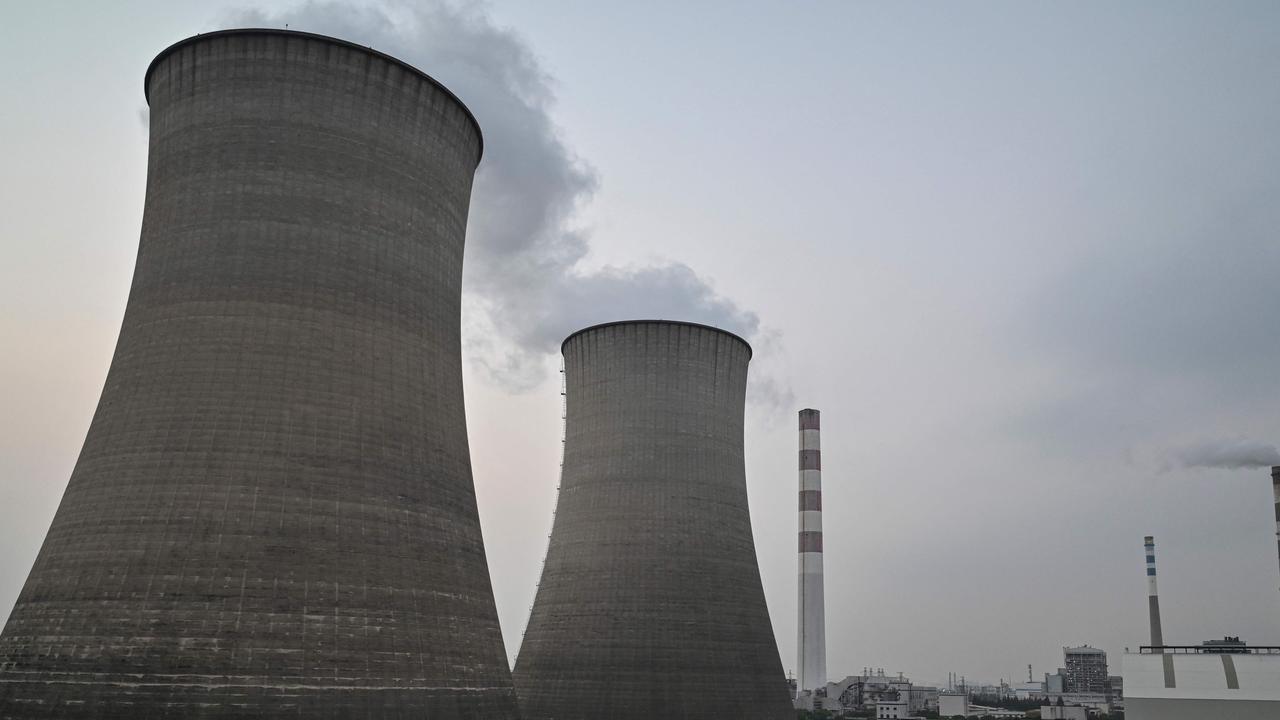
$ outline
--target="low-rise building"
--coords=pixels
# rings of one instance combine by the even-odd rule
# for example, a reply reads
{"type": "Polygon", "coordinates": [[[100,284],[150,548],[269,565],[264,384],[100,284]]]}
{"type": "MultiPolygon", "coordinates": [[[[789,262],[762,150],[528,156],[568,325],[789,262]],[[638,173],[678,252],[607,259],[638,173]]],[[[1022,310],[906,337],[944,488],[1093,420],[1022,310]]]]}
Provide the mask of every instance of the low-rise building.
{"type": "Polygon", "coordinates": [[[1045,697],[1045,683],[1030,681],[1015,685],[1012,690],[1015,698],[1021,700],[1027,700],[1041,698],[1045,697]]]}
{"type": "Polygon", "coordinates": [[[1055,704],[1060,700],[1066,705],[1079,705],[1097,713],[1110,713],[1116,709],[1108,695],[1100,693],[1046,693],[1043,698],[1044,704],[1055,704]]]}
{"type": "Polygon", "coordinates": [[[1045,692],[1050,694],[1066,692],[1066,670],[1063,668],[1059,668],[1056,673],[1050,674],[1046,672],[1044,686],[1045,692]]]}
{"type": "Polygon", "coordinates": [[[968,711],[970,716],[998,718],[1026,718],[1026,712],[971,704],[968,711]]]}
{"type": "Polygon", "coordinates": [[[886,674],[883,669],[867,670],[861,675],[847,677],[837,682],[829,683],[814,694],[822,696],[811,698],[808,707],[803,707],[799,698],[796,707],[800,709],[813,709],[820,708],[838,713],[873,708],[880,702],[904,700],[913,711],[929,709],[929,692],[914,693],[911,681],[901,673],[894,675],[886,674]],[[921,704],[916,706],[917,698],[921,704]]]}
{"type": "Polygon", "coordinates": [[[909,690],[909,699],[910,707],[913,713],[919,713],[926,710],[931,710],[936,711],[938,708],[938,698],[941,692],[939,688],[932,686],[918,686],[912,685],[909,690]]]}
{"type": "Polygon", "coordinates": [[[1089,716],[1089,712],[1087,708],[1077,705],[1047,705],[1040,708],[1040,713],[1041,720],[1088,720],[1089,716]]]}
{"type": "Polygon", "coordinates": [[[939,715],[943,718],[949,718],[957,716],[967,717],[970,713],[969,696],[965,693],[940,693],[938,711],[939,715]]]}
{"type": "Polygon", "coordinates": [[[896,700],[886,700],[878,701],[875,705],[875,717],[879,720],[910,720],[913,716],[908,701],[903,699],[896,700]]]}

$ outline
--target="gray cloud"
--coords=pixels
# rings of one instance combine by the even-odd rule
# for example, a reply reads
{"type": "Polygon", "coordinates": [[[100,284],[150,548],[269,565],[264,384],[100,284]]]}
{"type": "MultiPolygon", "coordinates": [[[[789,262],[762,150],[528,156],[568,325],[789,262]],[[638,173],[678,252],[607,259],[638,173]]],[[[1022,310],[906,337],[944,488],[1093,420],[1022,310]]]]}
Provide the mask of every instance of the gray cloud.
{"type": "Polygon", "coordinates": [[[1175,450],[1174,456],[1183,467],[1235,469],[1260,468],[1280,465],[1280,453],[1274,445],[1244,440],[1225,442],[1208,442],[1175,450]]]}
{"type": "Polygon", "coordinates": [[[528,389],[545,378],[548,355],[557,351],[562,338],[580,327],[619,319],[654,318],[699,321],[750,337],[759,327],[757,316],[718,294],[706,279],[679,262],[586,270],[583,263],[591,251],[587,232],[575,224],[575,214],[598,187],[597,175],[561,138],[549,112],[555,100],[551,81],[528,46],[515,32],[495,26],[483,11],[460,8],[439,0],[414,3],[394,2],[364,7],[335,2],[307,2],[277,14],[248,10],[228,18],[231,25],[285,27],[341,37],[392,54],[424,70],[451,88],[476,115],[485,133],[486,153],[477,174],[469,225],[465,282],[467,320],[464,331],[469,358],[508,389],[528,389]]]}

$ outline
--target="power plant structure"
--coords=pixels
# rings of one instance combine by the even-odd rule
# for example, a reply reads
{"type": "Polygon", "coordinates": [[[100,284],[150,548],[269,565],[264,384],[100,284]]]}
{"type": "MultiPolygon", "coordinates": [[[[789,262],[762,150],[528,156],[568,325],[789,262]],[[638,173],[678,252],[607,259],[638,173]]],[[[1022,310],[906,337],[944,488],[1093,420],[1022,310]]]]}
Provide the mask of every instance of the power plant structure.
{"type": "MultiPolygon", "coordinates": [[[[1131,720],[1201,720],[1205,718],[1232,718],[1240,720],[1272,720],[1280,716],[1280,685],[1275,681],[1280,675],[1280,646],[1251,646],[1235,637],[1206,641],[1196,645],[1165,644],[1163,636],[1159,611],[1153,536],[1144,538],[1150,617],[1151,646],[1139,646],[1137,653],[1126,650],[1123,660],[1124,712],[1131,720]]],[[[1272,468],[1272,475],[1277,495],[1278,518],[1280,510],[1280,468],[1272,468]]]]}
{"type": "Polygon", "coordinates": [[[1153,652],[1162,652],[1163,640],[1157,584],[1157,577],[1155,559],[1154,540],[1153,536],[1145,536],[1144,541],[1149,607],[1150,642],[1153,652]]]}
{"type": "Polygon", "coordinates": [[[798,593],[798,660],[797,693],[826,687],[825,622],[822,512],[820,413],[817,409],[804,409],[799,412],[799,466],[798,593]]]}
{"type": "Polygon", "coordinates": [[[1275,520],[1276,522],[1276,530],[1278,557],[1280,560],[1280,466],[1271,466],[1271,474],[1273,489],[1275,520]]]}
{"type": "Polygon", "coordinates": [[[743,445],[745,392],[751,349],[743,339],[719,329],[690,323],[663,321],[627,321],[596,326],[571,334],[563,343],[566,402],[564,461],[557,508],[541,580],[513,675],[525,720],[696,718],[703,720],[785,720],[794,715],[761,584],[748,508],[743,445]]]}
{"type": "Polygon", "coordinates": [[[404,62],[343,40],[282,30],[227,30],[186,39],[161,52],[146,72],[144,87],[150,106],[148,180],[137,263],[116,350],[86,440],[48,534],[0,639],[0,718],[176,718],[345,717],[518,718],[518,710],[493,599],[471,474],[461,378],[460,316],[463,246],[473,175],[483,149],[480,128],[468,109],[442,85],[404,62]]]}

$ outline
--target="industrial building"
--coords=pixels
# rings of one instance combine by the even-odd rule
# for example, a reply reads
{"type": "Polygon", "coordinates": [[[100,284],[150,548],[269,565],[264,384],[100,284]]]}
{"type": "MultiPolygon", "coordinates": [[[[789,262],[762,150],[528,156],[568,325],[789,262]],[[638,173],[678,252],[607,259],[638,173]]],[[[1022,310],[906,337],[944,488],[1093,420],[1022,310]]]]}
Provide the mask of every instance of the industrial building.
{"type": "Polygon", "coordinates": [[[175,718],[346,717],[517,718],[518,711],[494,604],[472,481],[463,398],[459,329],[463,246],[473,175],[483,149],[480,128],[466,107],[438,82],[399,60],[342,40],[283,30],[229,30],[191,37],[159,53],[145,74],[144,89],[150,105],[148,177],[137,263],[118,342],[86,440],[42,548],[0,638],[0,718],[175,718]]]}
{"type": "Polygon", "coordinates": [[[1044,682],[1037,693],[1033,684],[1021,686],[1015,694],[1020,698],[1043,698],[1052,703],[1062,701],[1069,705],[1080,705],[1097,712],[1109,712],[1122,708],[1121,677],[1109,675],[1106,653],[1100,649],[1086,645],[1078,647],[1063,647],[1064,667],[1059,668],[1053,673],[1046,673],[1044,682]]]}
{"type": "MultiPolygon", "coordinates": [[[[1157,605],[1153,602],[1151,611],[1152,645],[1140,647],[1138,652],[1126,652],[1123,658],[1123,687],[1125,716],[1133,720],[1199,720],[1206,718],[1229,720],[1273,720],[1280,717],[1280,646],[1249,646],[1238,637],[1228,637],[1188,646],[1163,644],[1157,605]]],[[[1155,574],[1152,538],[1146,539],[1149,595],[1155,597],[1155,574]]],[[[1280,537],[1280,467],[1271,467],[1271,476],[1276,502],[1277,536],[1280,537]]]]}
{"type": "Polygon", "coordinates": [[[911,712],[909,700],[899,698],[897,699],[886,699],[876,702],[874,706],[875,710],[875,718],[878,720],[913,720],[915,717],[911,712]]]}
{"type": "Polygon", "coordinates": [[[704,720],[790,720],[794,715],[761,584],[748,508],[743,449],[745,391],[751,349],[743,339],[722,330],[686,322],[631,321],[595,326],[572,334],[563,343],[566,403],[564,460],[556,512],[542,576],[513,674],[525,720],[651,720],[655,718],[698,718],[704,720]]]}
{"type": "Polygon", "coordinates": [[[944,718],[963,717],[1022,718],[1026,716],[1025,712],[980,705],[972,703],[968,691],[947,691],[939,694],[937,710],[940,717],[944,718]]]}
{"type": "Polygon", "coordinates": [[[1228,649],[1219,644],[1204,644],[1196,646],[1164,646],[1160,648],[1144,647],[1123,656],[1123,671],[1125,679],[1125,713],[1128,720],[1273,720],[1280,717],[1280,647],[1261,647],[1235,646],[1228,649]]]}
{"type": "Polygon", "coordinates": [[[901,673],[887,674],[883,668],[864,668],[863,674],[846,677],[839,681],[827,683],[824,688],[796,693],[795,708],[802,710],[825,710],[837,713],[853,712],[876,708],[881,704],[905,701],[908,712],[915,714],[928,710],[937,710],[939,691],[937,687],[916,685],[901,673]]]}
{"type": "Polygon", "coordinates": [[[1103,650],[1085,645],[1080,647],[1064,647],[1064,657],[1065,675],[1064,692],[1082,694],[1106,694],[1108,689],[1108,671],[1106,654],[1103,650]]]}
{"type": "Polygon", "coordinates": [[[1041,720],[1088,720],[1089,716],[1089,712],[1086,707],[1079,705],[1071,705],[1059,704],[1057,705],[1045,705],[1040,708],[1040,716],[1041,720]]]}
{"type": "Polygon", "coordinates": [[[969,701],[969,697],[967,693],[946,692],[939,695],[939,715],[943,718],[950,718],[956,716],[968,717],[970,708],[969,701]]]}

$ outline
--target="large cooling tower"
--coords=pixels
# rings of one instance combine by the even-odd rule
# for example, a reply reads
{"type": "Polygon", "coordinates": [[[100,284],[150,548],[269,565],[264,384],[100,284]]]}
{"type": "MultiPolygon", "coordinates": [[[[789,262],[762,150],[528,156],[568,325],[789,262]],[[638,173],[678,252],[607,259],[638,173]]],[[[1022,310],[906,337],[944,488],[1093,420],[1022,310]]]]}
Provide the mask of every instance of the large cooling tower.
{"type": "Polygon", "coordinates": [[[567,402],[564,462],[556,516],[542,577],[513,675],[525,720],[780,720],[794,716],[761,585],[748,510],[743,451],[743,413],[750,348],[742,339],[718,329],[686,323],[636,320],[593,327],[570,336],[563,345],[567,402]]]}
{"type": "Polygon", "coordinates": [[[138,259],[118,343],[86,441],[48,535],[0,640],[0,716],[16,718],[515,718],[517,711],[491,590],[470,470],[460,365],[460,288],[465,224],[482,135],[469,111],[440,84],[398,60],[340,40],[279,30],[235,30],[192,37],[160,53],[147,72],[145,87],[151,108],[148,180],[138,259]]]}

